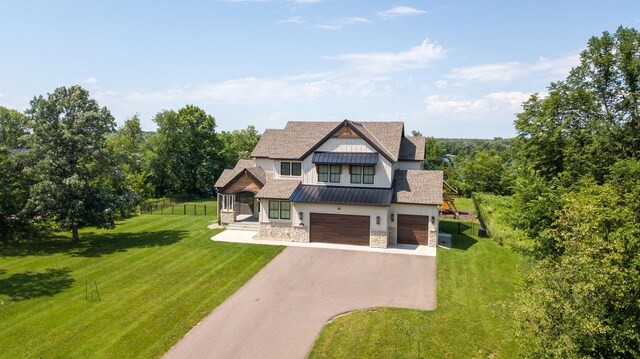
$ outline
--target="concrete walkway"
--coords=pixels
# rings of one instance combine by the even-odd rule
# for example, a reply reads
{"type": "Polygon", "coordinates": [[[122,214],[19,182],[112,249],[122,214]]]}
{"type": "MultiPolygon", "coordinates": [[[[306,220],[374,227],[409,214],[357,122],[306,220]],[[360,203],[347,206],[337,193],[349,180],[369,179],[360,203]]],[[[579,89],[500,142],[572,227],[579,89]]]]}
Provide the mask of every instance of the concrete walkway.
{"type": "Polygon", "coordinates": [[[211,313],[166,354],[165,358],[279,358],[305,358],[326,322],[339,314],[372,307],[396,307],[429,310],[435,309],[436,267],[436,258],[432,256],[412,256],[384,253],[300,247],[287,248],[241,288],[211,313]]]}
{"type": "Polygon", "coordinates": [[[398,244],[392,245],[388,248],[384,249],[378,248],[373,248],[366,246],[325,243],[316,242],[308,243],[262,239],[258,238],[257,232],[253,231],[246,231],[226,230],[210,238],[211,240],[225,242],[270,245],[289,246],[309,248],[319,248],[369,252],[426,256],[436,256],[436,248],[422,245],[398,244]]]}

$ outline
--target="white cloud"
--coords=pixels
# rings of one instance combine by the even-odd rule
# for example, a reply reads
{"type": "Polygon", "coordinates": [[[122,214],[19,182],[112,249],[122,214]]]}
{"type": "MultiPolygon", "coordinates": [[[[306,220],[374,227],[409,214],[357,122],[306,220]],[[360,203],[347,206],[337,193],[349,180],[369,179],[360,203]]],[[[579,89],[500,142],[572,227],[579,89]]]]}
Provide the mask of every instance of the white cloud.
{"type": "Polygon", "coordinates": [[[90,77],[85,80],[85,83],[89,84],[93,84],[97,83],[97,78],[95,77],[90,77]]]}
{"type": "Polygon", "coordinates": [[[195,103],[222,103],[236,105],[260,105],[300,103],[309,102],[322,98],[359,98],[371,96],[378,92],[384,94],[384,89],[379,87],[375,78],[355,77],[347,73],[316,73],[276,78],[266,78],[250,77],[193,86],[177,86],[168,90],[146,92],[140,91],[125,93],[114,91],[107,91],[99,92],[96,96],[107,101],[126,102],[142,102],[157,103],[167,106],[172,104],[195,103]]]}
{"type": "Polygon", "coordinates": [[[383,19],[391,19],[400,17],[405,16],[414,16],[424,14],[426,13],[426,11],[406,6],[397,6],[390,9],[378,13],[378,16],[383,19]]]}
{"type": "Polygon", "coordinates": [[[307,22],[301,17],[299,16],[294,16],[288,19],[277,21],[280,23],[286,23],[299,24],[303,24],[307,22]]]}
{"type": "Polygon", "coordinates": [[[334,20],[330,22],[325,23],[316,25],[316,27],[323,29],[330,30],[335,30],[340,29],[346,26],[350,26],[360,24],[367,24],[372,22],[366,18],[360,17],[344,17],[340,18],[334,20]]]}
{"type": "Polygon", "coordinates": [[[444,88],[448,86],[449,85],[447,81],[445,80],[438,80],[434,82],[434,83],[437,88],[444,88]]]}
{"type": "Polygon", "coordinates": [[[499,113],[511,115],[521,110],[522,103],[526,101],[530,95],[529,93],[519,92],[495,92],[487,94],[480,98],[470,99],[452,96],[432,95],[425,98],[426,110],[429,114],[477,117],[485,117],[490,113],[499,113]]]}
{"type": "Polygon", "coordinates": [[[555,59],[540,58],[536,63],[529,64],[518,62],[512,62],[480,65],[461,68],[456,68],[446,77],[466,81],[490,82],[495,81],[510,81],[531,74],[540,74],[545,73],[556,76],[566,75],[572,67],[576,66],[579,62],[579,55],[572,55],[555,59]]]}
{"type": "Polygon", "coordinates": [[[405,51],[395,52],[385,52],[355,53],[336,56],[325,57],[326,59],[343,61],[358,70],[373,73],[386,73],[403,70],[419,68],[423,68],[433,61],[445,57],[446,52],[442,46],[438,44],[425,39],[421,44],[405,51]]]}

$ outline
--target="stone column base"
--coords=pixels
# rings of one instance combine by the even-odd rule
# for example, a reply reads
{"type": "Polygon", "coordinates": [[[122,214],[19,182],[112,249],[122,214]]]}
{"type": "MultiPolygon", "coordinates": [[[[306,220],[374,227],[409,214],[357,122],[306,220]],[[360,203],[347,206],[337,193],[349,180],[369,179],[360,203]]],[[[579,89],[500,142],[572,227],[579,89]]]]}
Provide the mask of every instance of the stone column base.
{"type": "Polygon", "coordinates": [[[291,240],[294,242],[303,242],[308,243],[309,241],[309,234],[304,225],[295,225],[292,227],[291,234],[291,240]]]}
{"type": "Polygon", "coordinates": [[[223,225],[231,224],[235,222],[236,216],[235,212],[233,211],[224,210],[220,212],[220,223],[223,225]]]}
{"type": "Polygon", "coordinates": [[[375,248],[387,248],[388,246],[388,237],[387,232],[371,232],[370,237],[370,247],[375,248]]]}

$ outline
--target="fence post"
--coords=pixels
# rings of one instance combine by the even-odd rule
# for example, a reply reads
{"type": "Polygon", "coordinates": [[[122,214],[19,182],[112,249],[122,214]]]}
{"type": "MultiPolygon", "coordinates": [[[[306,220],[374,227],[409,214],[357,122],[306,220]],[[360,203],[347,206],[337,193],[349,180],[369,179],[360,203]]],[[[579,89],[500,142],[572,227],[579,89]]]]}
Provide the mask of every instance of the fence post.
{"type": "Polygon", "coordinates": [[[193,205],[194,209],[194,215],[196,215],[197,214],[196,209],[196,204],[193,205]]]}
{"type": "Polygon", "coordinates": [[[183,205],[183,215],[186,215],[186,205],[187,204],[183,205]]]}
{"type": "Polygon", "coordinates": [[[206,208],[207,208],[205,203],[204,208],[204,214],[206,217],[207,212],[206,214],[206,208]]]}
{"type": "Polygon", "coordinates": [[[150,214],[153,214],[153,205],[151,202],[149,207],[150,209],[150,214]]]}
{"type": "Polygon", "coordinates": [[[161,214],[163,214],[164,202],[162,206],[161,204],[160,210],[161,208],[161,214]]]}
{"type": "Polygon", "coordinates": [[[457,233],[460,234],[460,232],[461,222],[458,222],[458,229],[457,233]]]}

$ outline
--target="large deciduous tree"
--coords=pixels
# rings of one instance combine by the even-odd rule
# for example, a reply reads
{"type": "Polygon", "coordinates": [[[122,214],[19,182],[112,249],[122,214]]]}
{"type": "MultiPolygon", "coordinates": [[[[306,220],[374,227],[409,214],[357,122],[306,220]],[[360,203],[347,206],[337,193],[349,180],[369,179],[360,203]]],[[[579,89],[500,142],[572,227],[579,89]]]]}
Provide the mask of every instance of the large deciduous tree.
{"type": "Polygon", "coordinates": [[[204,110],[192,105],[188,105],[177,111],[163,111],[157,114],[154,119],[158,126],[158,131],[151,141],[154,151],[151,161],[151,168],[154,184],[158,194],[206,194],[212,192],[215,180],[222,170],[221,145],[215,130],[216,126],[214,117],[207,114],[204,110]]]}
{"type": "Polygon", "coordinates": [[[41,96],[32,99],[30,108],[27,112],[32,133],[28,143],[28,155],[30,163],[25,170],[34,180],[35,184],[30,188],[30,197],[25,207],[25,211],[41,219],[53,221],[59,225],[62,230],[71,230],[73,241],[79,241],[78,229],[83,226],[95,226],[99,228],[114,228],[116,215],[130,193],[122,185],[124,178],[113,157],[106,147],[106,135],[113,132],[115,127],[114,119],[108,110],[89,97],[89,92],[77,85],[68,88],[60,87],[45,97],[41,96]]]}
{"type": "Polygon", "coordinates": [[[24,114],[15,110],[0,106],[0,148],[14,149],[22,147],[24,144],[23,137],[27,132],[27,120],[24,114]]]}
{"type": "Polygon", "coordinates": [[[229,168],[233,168],[239,159],[248,159],[251,153],[257,144],[260,138],[259,134],[254,125],[250,125],[245,129],[229,131],[223,131],[219,136],[223,146],[223,151],[224,167],[229,168]]]}
{"type": "Polygon", "coordinates": [[[131,118],[126,120],[122,127],[120,127],[115,135],[109,138],[108,143],[108,147],[117,157],[126,175],[126,186],[134,191],[140,198],[149,197],[152,192],[150,180],[150,174],[148,170],[146,140],[138,116],[136,114],[131,118]]]}

